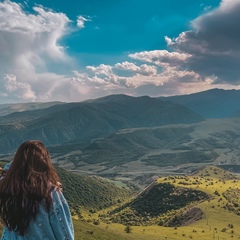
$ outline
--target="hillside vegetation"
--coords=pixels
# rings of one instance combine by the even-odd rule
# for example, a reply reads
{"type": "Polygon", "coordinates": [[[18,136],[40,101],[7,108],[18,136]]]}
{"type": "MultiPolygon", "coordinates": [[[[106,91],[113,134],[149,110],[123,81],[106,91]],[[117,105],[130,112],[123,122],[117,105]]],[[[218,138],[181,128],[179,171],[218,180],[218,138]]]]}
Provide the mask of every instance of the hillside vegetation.
{"type": "MultiPolygon", "coordinates": [[[[112,182],[107,179],[95,176],[87,176],[69,172],[63,169],[57,167],[56,169],[61,181],[64,195],[68,201],[70,207],[73,215],[76,215],[77,217],[84,218],[84,213],[93,213],[107,207],[119,204],[129,198],[132,194],[132,192],[122,187],[118,187],[112,182]]],[[[0,167],[3,167],[7,162],[0,162],[0,167]]]]}
{"type": "Polygon", "coordinates": [[[140,240],[167,239],[175,240],[184,239],[208,240],[213,239],[240,239],[240,231],[237,226],[240,224],[240,192],[239,188],[240,180],[239,176],[220,168],[213,166],[203,167],[203,168],[192,175],[186,176],[168,176],[157,179],[145,189],[133,198],[125,198],[125,202],[119,203],[118,207],[108,207],[84,216],[85,222],[73,221],[76,229],[76,234],[88,236],[84,239],[136,239],[140,240]],[[125,232],[126,226],[130,226],[131,232],[128,234],[125,232]],[[93,231],[93,235],[89,235],[89,230],[93,231]]]}
{"type": "Polygon", "coordinates": [[[170,176],[158,179],[141,193],[131,200],[121,206],[107,212],[101,211],[99,214],[99,220],[107,223],[112,222],[111,226],[118,223],[132,226],[132,237],[136,231],[135,239],[144,239],[154,239],[153,235],[157,237],[163,236],[164,231],[166,239],[215,239],[240,239],[240,231],[237,226],[240,224],[240,194],[239,187],[240,180],[238,176],[222,169],[212,166],[204,168],[193,175],[189,176],[170,176]],[[142,238],[138,236],[142,230],[142,238]]]}
{"type": "Polygon", "coordinates": [[[96,176],[91,177],[83,175],[68,172],[60,168],[56,168],[63,186],[63,191],[65,196],[68,201],[69,205],[72,210],[73,214],[77,214],[80,218],[84,218],[85,212],[93,213],[104,208],[121,203],[121,202],[130,197],[131,193],[132,194],[130,190],[127,190],[121,187],[118,187],[108,180],[96,176]]]}

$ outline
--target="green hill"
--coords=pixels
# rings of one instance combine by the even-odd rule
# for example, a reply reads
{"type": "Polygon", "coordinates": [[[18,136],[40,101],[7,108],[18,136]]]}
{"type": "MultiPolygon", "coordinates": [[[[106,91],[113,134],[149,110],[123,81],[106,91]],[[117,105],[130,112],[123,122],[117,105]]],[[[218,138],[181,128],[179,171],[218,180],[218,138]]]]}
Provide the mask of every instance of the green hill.
{"type": "Polygon", "coordinates": [[[63,191],[65,196],[68,201],[69,205],[74,212],[83,218],[86,211],[93,213],[97,211],[120,203],[131,196],[131,192],[121,187],[118,187],[108,180],[100,177],[94,176],[91,177],[83,175],[72,173],[60,168],[56,168],[63,186],[63,191]]]}
{"type": "MultiPolygon", "coordinates": [[[[146,229],[154,229],[161,235],[163,230],[168,239],[185,239],[184,237],[195,239],[238,239],[240,236],[240,230],[235,228],[240,222],[240,193],[239,188],[240,178],[236,175],[219,168],[213,166],[209,166],[202,169],[195,174],[190,176],[171,176],[158,179],[134,198],[121,206],[109,211],[104,214],[99,214],[100,221],[110,221],[114,223],[119,223],[132,226],[133,234],[134,230],[138,232],[141,228],[146,235],[146,229]],[[154,226],[160,226],[158,231],[154,226]]],[[[146,239],[155,239],[151,237],[146,239]]]]}

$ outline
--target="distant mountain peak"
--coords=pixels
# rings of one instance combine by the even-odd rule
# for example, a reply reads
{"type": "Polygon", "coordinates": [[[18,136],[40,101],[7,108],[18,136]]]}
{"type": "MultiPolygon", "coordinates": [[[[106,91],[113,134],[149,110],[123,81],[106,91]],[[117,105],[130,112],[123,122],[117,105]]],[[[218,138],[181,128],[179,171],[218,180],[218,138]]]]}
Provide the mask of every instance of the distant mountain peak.
{"type": "Polygon", "coordinates": [[[240,111],[240,90],[227,90],[215,88],[208,90],[204,91],[187,95],[182,95],[166,97],[159,97],[160,100],[169,101],[175,103],[181,104],[189,108],[195,112],[199,114],[205,118],[230,118],[240,115],[236,113],[240,111]]]}

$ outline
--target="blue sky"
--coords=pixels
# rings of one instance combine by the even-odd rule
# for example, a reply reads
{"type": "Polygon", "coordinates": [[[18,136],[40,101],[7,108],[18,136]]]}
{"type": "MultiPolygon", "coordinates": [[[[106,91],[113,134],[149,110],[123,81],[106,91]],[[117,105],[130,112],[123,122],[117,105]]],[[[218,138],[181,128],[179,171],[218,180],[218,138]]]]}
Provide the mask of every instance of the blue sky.
{"type": "Polygon", "coordinates": [[[61,40],[61,44],[68,47],[67,52],[70,55],[80,59],[80,63],[83,65],[113,64],[126,59],[129,53],[142,51],[146,51],[158,49],[166,49],[166,43],[163,36],[176,37],[181,32],[190,28],[190,21],[206,11],[205,9],[217,7],[220,1],[218,0],[186,0],[182,1],[170,0],[166,1],[160,0],[105,0],[101,1],[97,0],[73,0],[70,5],[67,1],[42,1],[37,2],[29,1],[24,4],[24,1],[14,1],[21,3],[31,11],[32,8],[36,3],[53,10],[57,12],[62,12],[66,14],[73,23],[76,22],[78,16],[82,16],[89,20],[84,23],[84,28],[65,37],[61,40]]]}
{"type": "Polygon", "coordinates": [[[238,89],[240,80],[239,55],[240,48],[239,44],[240,30],[239,23],[240,0],[170,0],[166,1],[158,0],[94,0],[48,1],[44,0],[34,1],[29,0],[19,1],[1,0],[0,5],[0,103],[15,102],[46,101],[81,101],[87,99],[122,93],[134,96],[147,95],[155,97],[160,96],[187,94],[214,88],[238,89]]]}

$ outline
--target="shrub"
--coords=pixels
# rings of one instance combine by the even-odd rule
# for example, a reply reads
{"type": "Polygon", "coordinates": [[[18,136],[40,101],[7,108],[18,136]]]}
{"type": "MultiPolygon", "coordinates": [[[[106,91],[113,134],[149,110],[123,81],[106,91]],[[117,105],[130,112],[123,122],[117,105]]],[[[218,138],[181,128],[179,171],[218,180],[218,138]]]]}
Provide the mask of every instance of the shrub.
{"type": "Polygon", "coordinates": [[[94,220],[93,223],[95,225],[99,225],[100,223],[100,221],[98,220],[94,220]]]}

